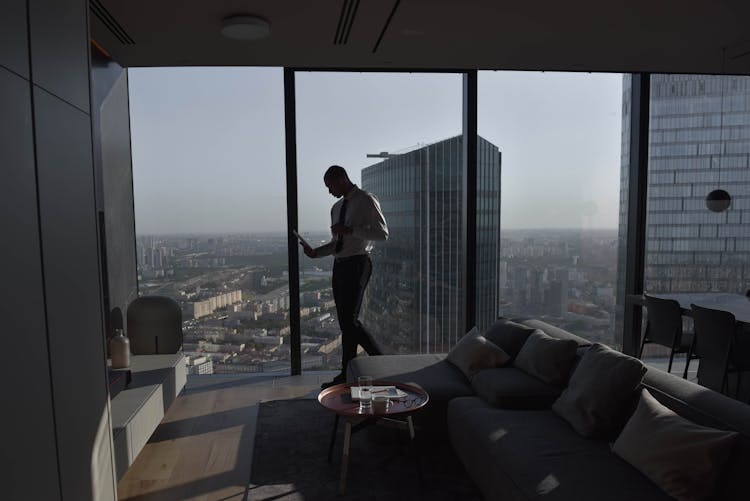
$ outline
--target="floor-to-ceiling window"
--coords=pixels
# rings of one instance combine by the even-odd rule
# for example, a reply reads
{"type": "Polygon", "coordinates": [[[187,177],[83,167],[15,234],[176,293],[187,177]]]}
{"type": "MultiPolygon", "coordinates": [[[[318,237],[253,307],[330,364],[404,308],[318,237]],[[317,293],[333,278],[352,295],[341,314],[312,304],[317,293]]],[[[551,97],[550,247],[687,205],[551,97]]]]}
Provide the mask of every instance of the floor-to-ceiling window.
{"type": "MultiPolygon", "coordinates": [[[[323,183],[323,174],[330,165],[337,164],[346,168],[353,182],[377,196],[391,234],[386,242],[375,241],[371,253],[374,268],[360,318],[386,353],[417,352],[446,352],[465,331],[461,229],[463,168],[462,157],[462,74],[297,72],[296,76],[299,229],[306,238],[317,245],[330,240],[330,210],[334,201],[323,183]]],[[[339,368],[341,359],[339,328],[330,287],[332,258],[310,259],[302,255],[300,261],[300,282],[302,314],[303,367],[339,368]]]]}
{"type": "Polygon", "coordinates": [[[289,299],[285,188],[283,69],[277,68],[150,68],[129,70],[137,258],[140,295],[160,295],[174,298],[182,307],[184,342],[189,374],[290,371],[289,299]]]}
{"type": "MultiPolygon", "coordinates": [[[[649,293],[729,292],[745,294],[750,281],[750,231],[747,227],[750,209],[750,76],[652,74],[650,83],[647,195],[646,211],[644,289],[649,293]],[[725,190],[732,198],[727,210],[717,212],[708,210],[706,196],[714,190],[725,190]]],[[[650,344],[645,347],[644,354],[651,357],[668,356],[669,348],[650,344]]]]}
{"type": "Polygon", "coordinates": [[[478,306],[490,311],[494,305],[481,303],[483,297],[497,297],[497,310],[502,316],[539,318],[594,341],[619,346],[614,321],[616,288],[622,128],[622,74],[603,74],[480,71],[478,77],[478,131],[480,143],[487,142],[499,151],[489,150],[478,172],[478,215],[477,256],[478,269],[497,269],[497,289],[488,281],[482,286],[484,273],[478,271],[478,306]],[[500,189],[498,206],[494,190],[500,189]],[[495,239],[499,235],[499,252],[495,239]]]}
{"type": "Polygon", "coordinates": [[[722,292],[745,293],[750,282],[750,179],[750,76],[670,75],[653,74],[651,78],[651,86],[646,249],[645,289],[649,292],[722,292]],[[727,191],[732,198],[730,207],[724,212],[713,212],[707,209],[705,199],[708,193],[720,189],[727,191]]]}
{"type": "MultiPolygon", "coordinates": [[[[185,347],[194,373],[290,370],[290,304],[287,256],[283,70],[279,68],[156,68],[131,70],[131,106],[140,294],[168,295],[180,302],[184,317],[185,347]]],[[[476,175],[476,325],[485,329],[497,316],[538,317],[594,340],[619,345],[614,325],[621,160],[623,75],[480,71],[476,175]]],[[[298,229],[314,246],[330,241],[330,210],[334,200],[323,183],[323,173],[332,164],[345,166],[354,182],[377,196],[391,232],[389,240],[373,244],[374,270],[360,317],[387,353],[448,351],[465,331],[463,184],[465,172],[462,120],[462,73],[311,72],[295,71],[298,229]]],[[[340,363],[340,332],[331,290],[332,258],[310,259],[300,253],[299,270],[302,368],[337,369],[340,363]]]]}

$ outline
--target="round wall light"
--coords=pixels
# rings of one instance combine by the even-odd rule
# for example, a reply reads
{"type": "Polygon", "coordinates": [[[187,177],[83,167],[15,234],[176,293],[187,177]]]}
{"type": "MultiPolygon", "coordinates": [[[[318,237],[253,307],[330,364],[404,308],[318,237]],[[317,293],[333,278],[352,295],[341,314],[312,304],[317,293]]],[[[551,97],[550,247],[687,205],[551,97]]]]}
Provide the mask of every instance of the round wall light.
{"type": "Polygon", "coordinates": [[[716,212],[722,212],[728,209],[731,203],[731,197],[729,193],[722,189],[712,190],[705,198],[706,207],[711,211],[716,212]]]}
{"type": "Polygon", "coordinates": [[[232,39],[245,41],[262,39],[270,36],[270,23],[263,18],[253,15],[241,15],[237,16],[231,16],[222,20],[221,34],[226,37],[232,39]]]}

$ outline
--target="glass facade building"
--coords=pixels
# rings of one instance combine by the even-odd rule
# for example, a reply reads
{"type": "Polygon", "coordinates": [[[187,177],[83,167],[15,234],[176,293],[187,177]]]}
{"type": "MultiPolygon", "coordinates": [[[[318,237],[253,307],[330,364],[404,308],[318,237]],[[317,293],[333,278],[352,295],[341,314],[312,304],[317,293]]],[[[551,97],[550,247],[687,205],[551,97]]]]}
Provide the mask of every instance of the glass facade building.
{"type": "MultiPolygon", "coordinates": [[[[649,139],[648,188],[644,287],[647,292],[657,293],[676,292],[725,292],[744,293],[750,282],[750,174],[748,159],[750,152],[750,76],[686,75],[653,74],[651,79],[649,139]],[[732,200],[729,210],[718,213],[708,211],[705,202],[706,195],[714,189],[724,189],[730,193],[732,200]]],[[[623,131],[630,124],[629,85],[623,85],[623,131]]],[[[622,192],[620,241],[625,242],[626,192],[622,192]]],[[[627,162],[623,152],[622,179],[627,180],[627,162]]]]}
{"type": "MultiPolygon", "coordinates": [[[[417,353],[447,352],[465,332],[463,286],[464,261],[462,242],[463,136],[457,136],[390,157],[362,170],[362,188],[377,195],[389,226],[389,241],[377,243],[372,253],[374,269],[363,308],[363,319],[378,341],[390,351],[417,353]]],[[[482,330],[497,317],[500,210],[500,190],[501,156],[497,147],[482,138],[478,138],[477,261],[477,326],[482,330]]]]}
{"type": "Polygon", "coordinates": [[[750,182],[749,156],[750,152],[750,77],[693,75],[653,75],[651,89],[648,190],[648,203],[645,290],[653,292],[745,292],[750,276],[750,182]],[[733,198],[729,210],[719,213],[710,212],[705,205],[705,195],[717,188],[726,189],[733,198]]]}

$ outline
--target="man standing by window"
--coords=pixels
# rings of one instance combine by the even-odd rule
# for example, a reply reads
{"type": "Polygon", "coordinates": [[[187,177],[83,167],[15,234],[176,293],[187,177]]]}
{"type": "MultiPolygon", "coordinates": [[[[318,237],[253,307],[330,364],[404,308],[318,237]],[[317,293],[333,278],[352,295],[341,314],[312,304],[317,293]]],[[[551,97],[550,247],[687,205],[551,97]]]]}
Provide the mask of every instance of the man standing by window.
{"type": "Polygon", "coordinates": [[[382,241],[388,239],[388,229],[378,201],[373,195],[360,189],[351,182],[344,168],[334,164],[324,173],[324,182],[331,195],[339,199],[331,209],[331,225],[332,241],[315,249],[302,244],[305,254],[313,259],[334,254],[332,286],[339,324],[342,332],[342,370],[333,380],[322,384],[322,389],[345,381],[348,362],[356,356],[357,346],[361,345],[369,355],[379,355],[381,352],[371,335],[358,319],[363,298],[372,270],[372,265],[369,255],[372,246],[371,241],[378,240],[382,241]]]}

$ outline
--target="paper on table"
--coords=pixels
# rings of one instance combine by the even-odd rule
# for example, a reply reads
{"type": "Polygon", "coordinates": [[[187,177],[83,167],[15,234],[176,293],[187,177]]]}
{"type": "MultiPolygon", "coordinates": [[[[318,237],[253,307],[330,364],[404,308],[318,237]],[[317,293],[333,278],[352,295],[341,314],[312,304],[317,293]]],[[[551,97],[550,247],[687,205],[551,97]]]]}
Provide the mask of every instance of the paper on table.
{"type": "MultiPolygon", "coordinates": [[[[407,393],[399,389],[394,386],[372,386],[371,389],[372,396],[386,396],[390,398],[400,398],[404,397],[408,395],[407,393]]],[[[359,392],[360,388],[361,387],[353,386],[349,389],[351,389],[351,396],[353,400],[357,400],[361,397],[359,392]]]]}
{"type": "Polygon", "coordinates": [[[292,230],[293,235],[303,244],[308,247],[310,247],[312,248],[309,244],[296,230],[292,230]]]}

